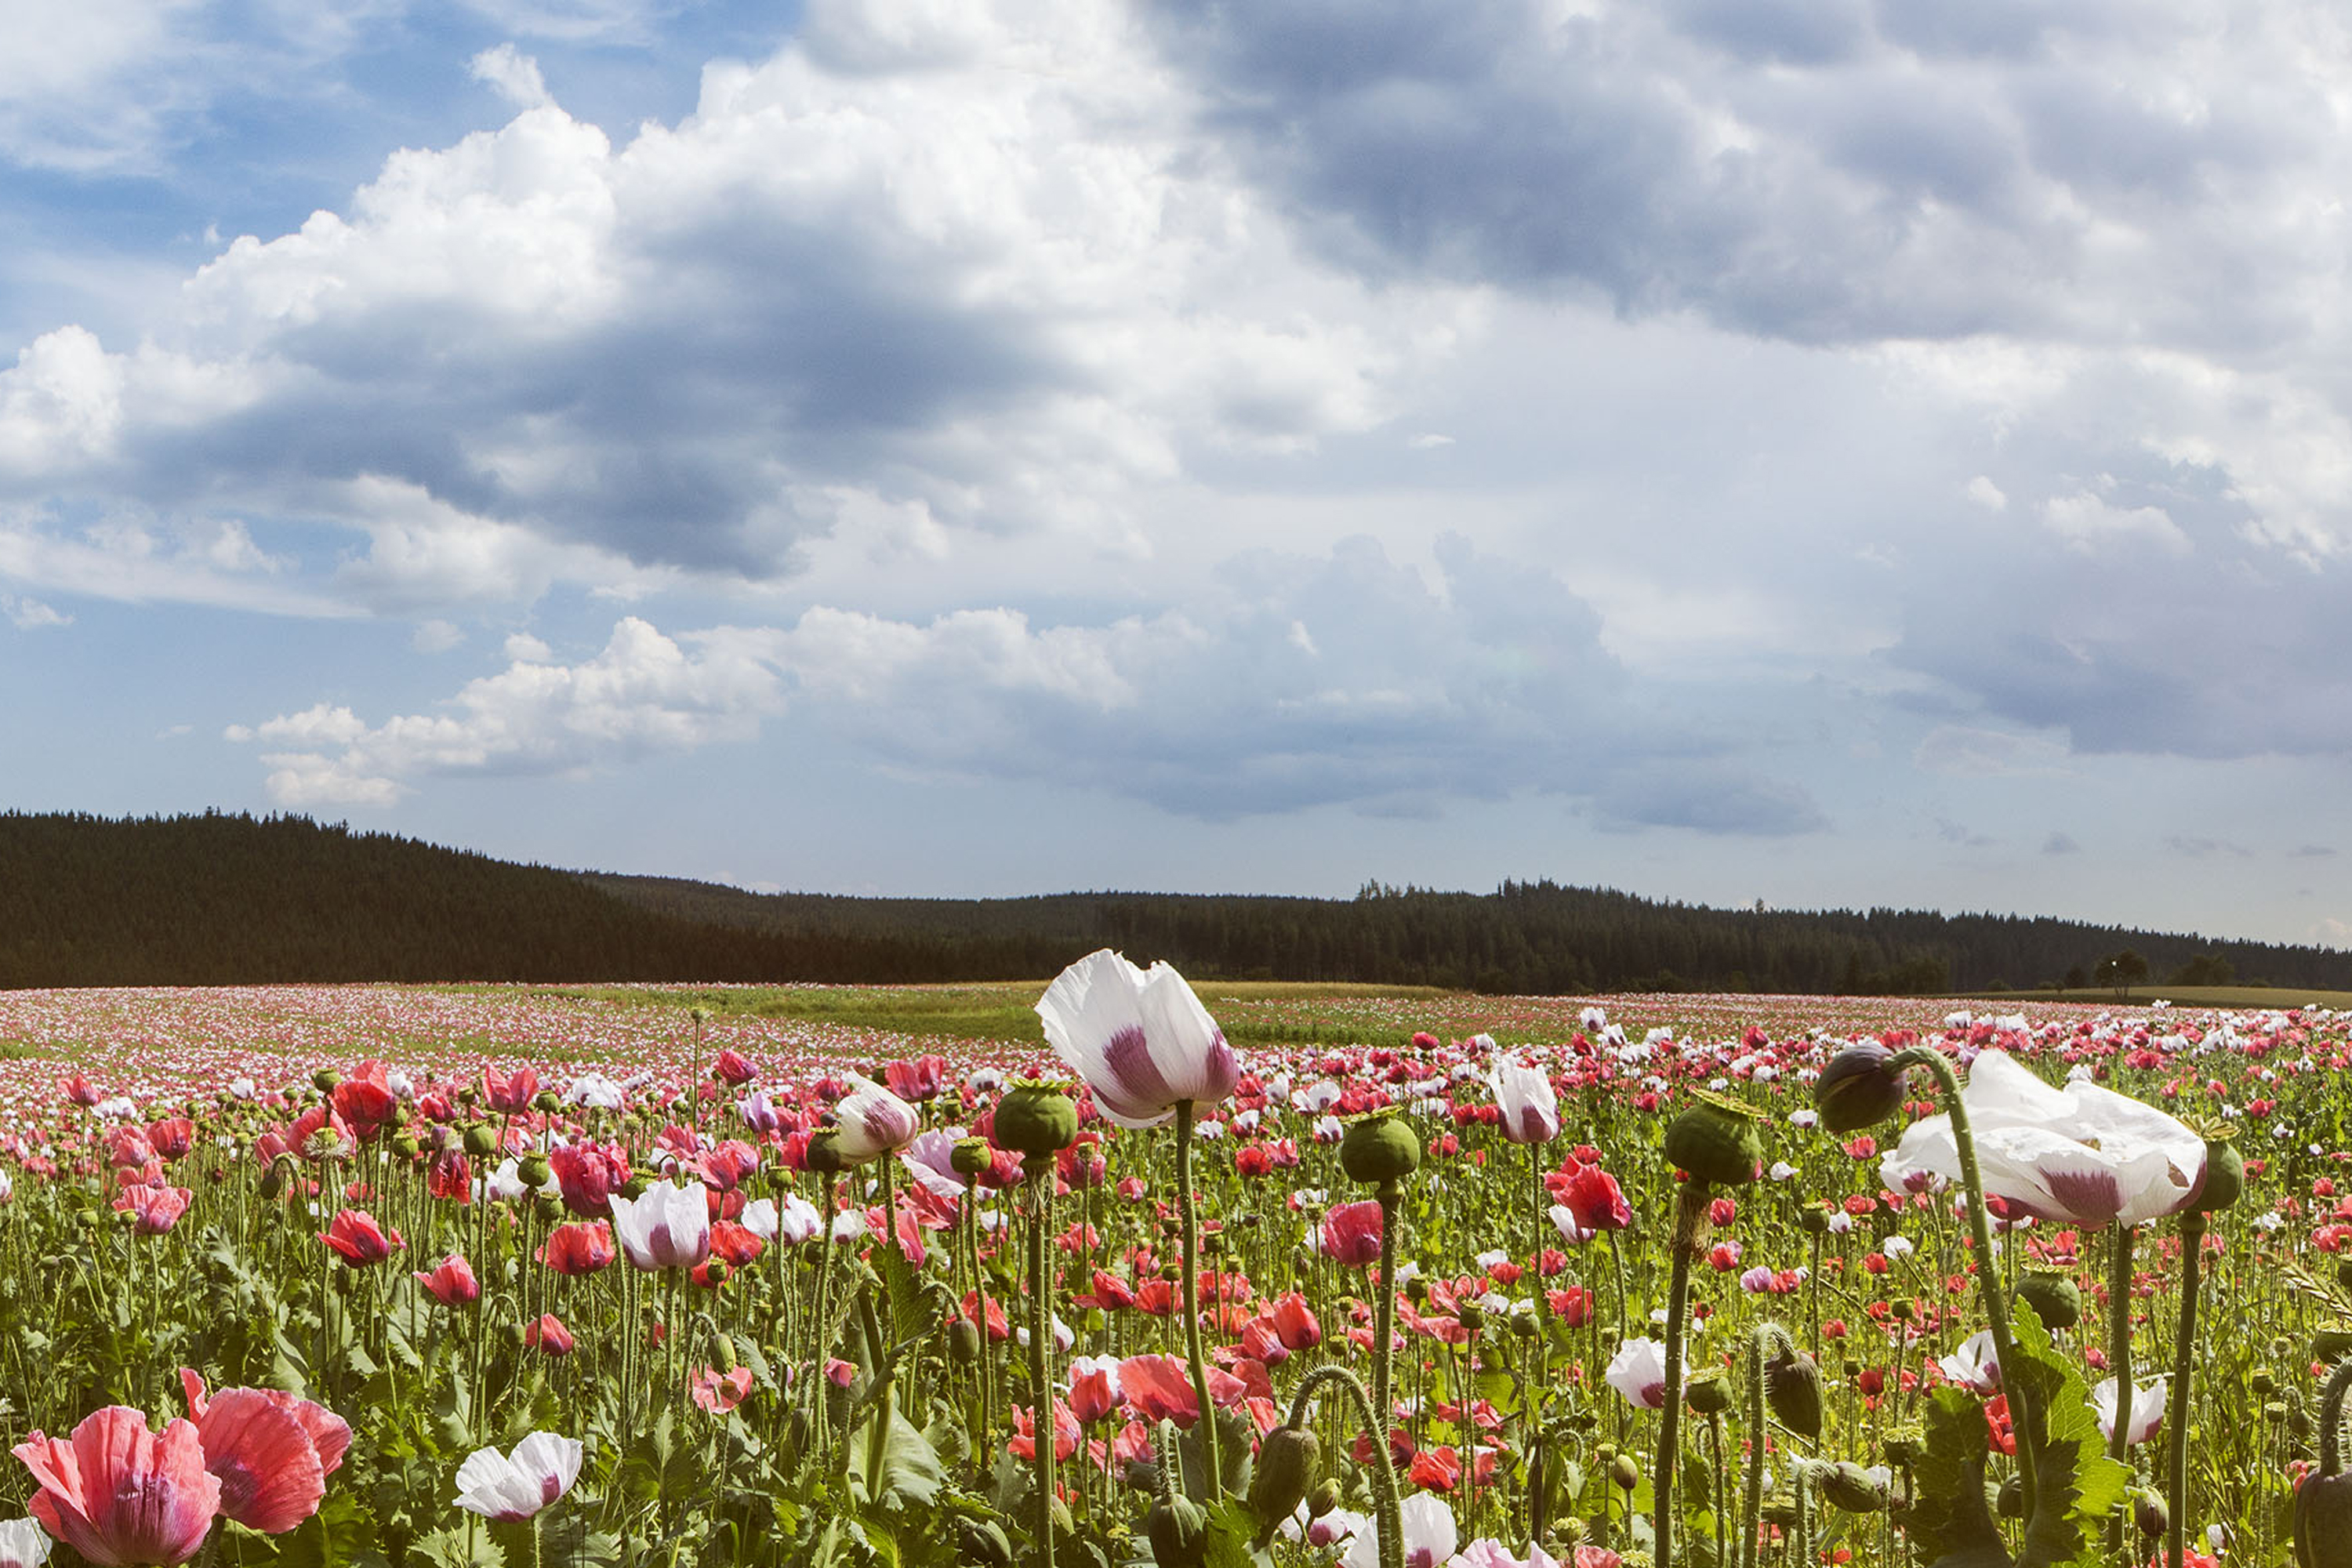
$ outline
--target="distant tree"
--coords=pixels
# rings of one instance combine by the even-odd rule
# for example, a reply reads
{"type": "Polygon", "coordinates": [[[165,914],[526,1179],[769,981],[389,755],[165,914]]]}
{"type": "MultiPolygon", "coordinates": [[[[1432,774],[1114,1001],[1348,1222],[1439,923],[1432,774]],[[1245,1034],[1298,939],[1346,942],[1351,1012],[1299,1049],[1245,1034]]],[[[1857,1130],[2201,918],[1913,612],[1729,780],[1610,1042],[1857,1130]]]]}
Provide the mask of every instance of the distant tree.
{"type": "Polygon", "coordinates": [[[2063,986],[2069,991],[2085,989],[2090,983],[2089,977],[2082,966],[2078,963],[2069,967],[2063,977],[2063,986]]]}
{"type": "Polygon", "coordinates": [[[2197,954],[2175,970],[2168,979],[2168,984],[2182,986],[2227,986],[2234,982],[2234,967],[2227,958],[2218,953],[2197,954]]]}
{"type": "Polygon", "coordinates": [[[2134,950],[2127,948],[2099,961],[2094,977],[2097,984],[2115,992],[2118,999],[2127,999],[2133,985],[2147,982],[2150,972],[2146,959],[2134,950]]]}

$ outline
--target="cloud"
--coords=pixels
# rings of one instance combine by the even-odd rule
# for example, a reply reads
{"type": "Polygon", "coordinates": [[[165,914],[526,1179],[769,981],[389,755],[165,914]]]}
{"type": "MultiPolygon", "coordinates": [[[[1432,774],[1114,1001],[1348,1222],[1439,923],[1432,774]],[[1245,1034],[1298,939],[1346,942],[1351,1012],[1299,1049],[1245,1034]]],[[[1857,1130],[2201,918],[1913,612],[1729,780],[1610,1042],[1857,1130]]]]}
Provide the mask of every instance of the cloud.
{"type": "Polygon", "coordinates": [[[74,616],[60,612],[39,600],[0,593],[0,615],[4,615],[20,632],[66,626],[72,624],[74,616]]]}
{"type": "Polygon", "coordinates": [[[2045,525],[2067,542],[2068,547],[2090,555],[2109,547],[2123,548],[2147,544],[2176,556],[2189,552],[2189,540],[2161,508],[2151,505],[2122,510],[2092,494],[2079,493],[2047,500],[2042,510],[2045,525]]]}
{"type": "Polygon", "coordinates": [[[716,742],[750,739],[762,716],[777,711],[782,693],[773,672],[719,646],[697,655],[639,618],[618,622],[603,651],[575,667],[517,658],[504,672],[467,683],[439,714],[403,716],[372,726],[346,706],[324,704],[225,733],[232,742],[261,744],[270,797],[290,809],[331,805],[393,806],[421,779],[469,774],[534,775],[578,773],[656,753],[675,754],[716,742]]]}
{"type": "Polygon", "coordinates": [[[614,142],[552,102],[530,59],[507,45],[476,56],[473,70],[523,107],[509,123],[440,149],[397,152],[350,204],[272,239],[242,236],[196,273],[142,347],[110,350],[79,326],[39,338],[0,379],[0,496],[47,508],[126,497],[165,516],[210,510],[366,537],[368,554],[338,574],[329,591],[379,613],[426,616],[647,573],[721,586],[786,579],[847,510],[919,510],[942,535],[1047,531],[1098,541],[1135,527],[1134,499],[1205,460],[1303,454],[1391,418],[1414,370],[1446,352],[1469,290],[1370,284],[1299,253],[1278,210],[1194,139],[1195,97],[1115,10],[818,5],[803,37],[761,64],[712,63],[693,114],[614,142]]]}
{"type": "Polygon", "coordinates": [[[1920,741],[1913,753],[1914,765],[1928,773],[1964,776],[1989,776],[2062,771],[2065,762],[2065,749],[2044,739],[1985,729],[1948,724],[1936,727],[1920,741]]]}
{"type": "Polygon", "coordinates": [[[436,654],[449,651],[465,642],[465,634],[461,628],[446,620],[431,619],[419,624],[412,637],[411,645],[418,653],[436,654]]]}
{"type": "Polygon", "coordinates": [[[535,58],[519,52],[511,43],[503,43],[476,55],[469,63],[469,75],[491,87],[518,110],[532,110],[550,106],[554,102],[535,58]]]}
{"type": "Polygon", "coordinates": [[[2242,844],[2200,836],[2174,835],[2164,838],[2164,846],[2173,853],[2190,858],[2202,859],[2223,854],[2240,859],[2252,858],[2252,851],[2242,844]]]}
{"type": "Polygon", "coordinates": [[[344,706],[322,704],[230,735],[268,746],[269,789],[281,803],[387,804],[436,774],[572,772],[749,737],[780,714],[851,742],[881,763],[909,773],[1054,782],[1213,821],[1342,802],[1371,813],[1428,815],[1437,802],[1549,793],[1580,804],[1605,826],[1768,837],[1815,830],[1826,820],[1803,790],[1737,760],[1737,728],[1696,742],[1669,690],[1637,690],[1599,641],[1599,616],[1553,575],[1444,541],[1434,583],[1359,538],[1318,559],[1259,551],[1231,559],[1195,597],[1104,621],[1042,625],[1013,606],[958,610],[917,621],[824,605],[786,626],[716,627],[674,640],[631,616],[593,660],[567,668],[524,633],[507,640],[508,670],[470,683],[446,706],[454,711],[369,723],[344,706]]]}
{"type": "Polygon", "coordinates": [[[2058,857],[2076,855],[2083,852],[2083,846],[2070,835],[2062,831],[2053,831],[2044,841],[2042,849],[2042,855],[2050,857],[2058,857]]]}

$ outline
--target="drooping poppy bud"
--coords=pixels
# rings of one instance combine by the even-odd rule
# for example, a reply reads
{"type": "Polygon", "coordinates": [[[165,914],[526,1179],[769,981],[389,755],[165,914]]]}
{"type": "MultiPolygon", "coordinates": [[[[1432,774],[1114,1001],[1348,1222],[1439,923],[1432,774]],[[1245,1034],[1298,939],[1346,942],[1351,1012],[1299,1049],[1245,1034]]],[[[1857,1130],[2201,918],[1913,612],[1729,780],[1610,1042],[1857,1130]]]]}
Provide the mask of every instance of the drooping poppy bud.
{"type": "Polygon", "coordinates": [[[1789,1429],[1809,1439],[1818,1438],[1822,1429],[1824,1400],[1822,1380],[1818,1364],[1801,1350],[1793,1355],[1776,1356],[1767,1366],[1766,1394],[1773,1414],[1789,1429]]]}
{"type": "Polygon", "coordinates": [[[1263,1437],[1247,1496],[1248,1505],[1261,1524],[1256,1545],[1262,1551],[1284,1520],[1291,1518],[1316,1481],[1319,1461],[1319,1440],[1310,1429],[1285,1425],[1276,1427],[1263,1437]]]}
{"type": "Polygon", "coordinates": [[[1895,1114],[1904,1101],[1903,1076],[1889,1068],[1894,1053],[1879,1042],[1864,1042],[1850,1047],[1834,1057],[1822,1072],[1814,1086],[1814,1100],[1824,1128],[1836,1132],[1850,1132],[1876,1125],[1895,1114]]]}
{"type": "Polygon", "coordinates": [[[1168,1500],[1155,1502],[1147,1518],[1147,1536],[1152,1544],[1154,1562],[1167,1568],[1199,1568],[1205,1561],[1207,1540],[1207,1519],[1203,1509],[1188,1498],[1180,1494],[1168,1500]]]}
{"type": "Polygon", "coordinates": [[[1849,1460],[1837,1462],[1815,1473],[1823,1499],[1845,1512],[1863,1514],[1883,1511],[1889,1505],[1891,1491],[1862,1466],[1849,1460]]]}
{"type": "Polygon", "coordinates": [[[2205,1134],[2206,1157],[2202,1184],[2197,1197],[2185,1206],[2184,1213],[2211,1214],[2232,1206],[2243,1194],[2245,1181],[2244,1160],[2228,1129],[2205,1134]]]}
{"type": "Polygon", "coordinates": [[[2308,1476],[2294,1494],[2294,1530],[2297,1568],[2352,1568],[2352,1470],[2327,1477],[2308,1476]]]}

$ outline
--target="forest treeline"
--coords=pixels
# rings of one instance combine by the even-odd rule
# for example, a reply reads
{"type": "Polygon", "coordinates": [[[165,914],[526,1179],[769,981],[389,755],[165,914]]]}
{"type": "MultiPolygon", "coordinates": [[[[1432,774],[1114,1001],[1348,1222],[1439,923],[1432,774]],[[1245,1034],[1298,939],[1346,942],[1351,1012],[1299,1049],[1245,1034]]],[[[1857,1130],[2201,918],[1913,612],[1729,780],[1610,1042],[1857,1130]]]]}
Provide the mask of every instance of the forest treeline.
{"type": "Polygon", "coordinates": [[[2092,982],[2120,951],[2136,955],[2141,976],[2352,990],[2352,953],[2009,916],[1713,909],[1538,879],[1478,894],[1368,884],[1352,899],[1094,892],[992,900],[885,899],[751,893],[710,883],[530,867],[301,817],[221,814],[144,819],[10,813],[0,816],[0,986],[236,984],[275,981],[637,980],[907,982],[1042,978],[1093,947],[1114,946],[1140,962],[1164,957],[1197,977],[1415,984],[1522,994],[1696,989],[1812,993],[1961,993],[2092,982]]]}

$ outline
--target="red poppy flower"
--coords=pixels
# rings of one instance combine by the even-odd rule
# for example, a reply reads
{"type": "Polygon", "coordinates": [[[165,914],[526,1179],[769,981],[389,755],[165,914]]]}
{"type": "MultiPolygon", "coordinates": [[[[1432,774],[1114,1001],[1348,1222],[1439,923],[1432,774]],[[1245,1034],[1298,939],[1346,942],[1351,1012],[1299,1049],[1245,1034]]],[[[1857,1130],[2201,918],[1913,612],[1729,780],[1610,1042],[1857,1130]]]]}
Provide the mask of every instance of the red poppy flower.
{"type": "Polygon", "coordinates": [[[598,1271],[614,1262],[618,1253],[608,1223],[571,1222],[554,1227],[541,1249],[541,1259],[547,1267],[567,1276],[582,1276],[598,1271]]]}
{"type": "Polygon", "coordinates": [[[382,1263],[396,1249],[404,1245],[396,1230],[387,1231],[371,1215],[362,1211],[348,1208],[339,1211],[327,1232],[319,1237],[341,1256],[347,1267],[365,1267],[382,1263]]]}
{"type": "Polygon", "coordinates": [[[462,1255],[452,1253],[430,1272],[415,1272],[412,1277],[444,1305],[452,1308],[469,1306],[479,1299],[481,1288],[467,1260],[462,1255]]]}

